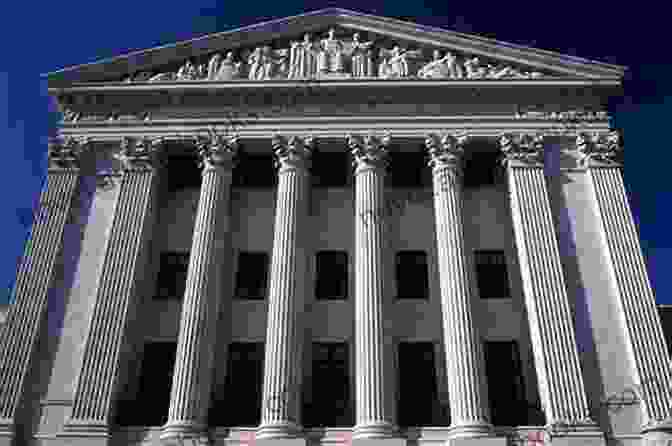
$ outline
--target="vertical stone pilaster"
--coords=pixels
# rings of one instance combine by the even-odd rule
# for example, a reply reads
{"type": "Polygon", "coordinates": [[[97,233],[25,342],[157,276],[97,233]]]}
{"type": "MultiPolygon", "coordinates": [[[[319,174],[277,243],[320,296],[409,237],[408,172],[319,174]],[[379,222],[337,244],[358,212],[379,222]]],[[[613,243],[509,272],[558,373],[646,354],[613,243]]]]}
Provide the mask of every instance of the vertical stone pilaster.
{"type": "Polygon", "coordinates": [[[572,317],[562,269],[543,167],[543,142],[541,138],[528,135],[513,136],[505,133],[500,138],[506,169],[515,237],[523,281],[524,296],[529,321],[536,367],[542,402],[549,425],[570,425],[574,431],[595,431],[597,426],[590,417],[583,379],[580,367],[572,317]]]}
{"type": "Polygon", "coordinates": [[[49,143],[49,165],[46,179],[41,192],[39,206],[35,213],[30,234],[26,242],[24,254],[18,269],[14,290],[14,301],[10,305],[6,321],[0,328],[0,436],[12,436],[14,432],[16,411],[24,388],[24,382],[28,373],[31,358],[36,347],[47,305],[48,292],[54,278],[57,259],[62,247],[64,229],[70,215],[71,204],[76,191],[79,174],[79,158],[86,141],[69,138],[63,142],[55,141],[49,143]]]}
{"type": "Polygon", "coordinates": [[[386,320],[385,271],[384,272],[386,249],[385,178],[388,161],[387,147],[391,137],[387,134],[381,138],[367,136],[363,138],[353,135],[348,135],[348,143],[355,160],[355,329],[356,365],[356,425],[353,432],[353,439],[390,438],[396,436],[397,428],[395,424],[394,387],[390,386],[393,368],[390,334],[385,332],[386,320]]]}
{"type": "Polygon", "coordinates": [[[194,228],[180,324],[168,419],[161,436],[163,444],[180,444],[182,438],[200,437],[205,434],[207,413],[209,406],[217,320],[222,297],[219,285],[223,267],[222,262],[225,237],[228,231],[227,222],[233,166],[238,146],[236,137],[225,138],[211,129],[208,137],[199,140],[198,145],[203,177],[194,228]]]}
{"type": "Polygon", "coordinates": [[[644,423],[641,430],[654,439],[656,433],[664,431],[672,432],[672,372],[670,368],[670,360],[640,244],[625,190],[621,173],[622,161],[622,145],[619,133],[614,131],[607,134],[578,134],[576,142],[577,150],[584,155],[584,161],[589,173],[594,193],[594,201],[599,221],[602,246],[611,268],[619,299],[617,306],[621,315],[620,324],[625,333],[629,351],[628,362],[638,391],[644,423]]]}
{"type": "Polygon", "coordinates": [[[467,141],[465,134],[443,136],[429,135],[426,141],[433,173],[433,182],[437,245],[444,334],[451,414],[451,424],[453,437],[479,437],[492,432],[492,426],[489,421],[489,405],[481,340],[475,320],[473,306],[473,288],[474,284],[473,257],[465,245],[462,188],[462,167],[463,143],[467,141]]]}
{"type": "Polygon", "coordinates": [[[303,139],[297,137],[285,138],[276,134],[272,142],[279,169],[269,294],[263,389],[262,418],[257,434],[257,439],[285,439],[298,437],[302,431],[299,416],[301,399],[303,334],[303,315],[305,303],[305,278],[307,263],[305,243],[309,202],[310,160],[315,141],[310,137],[303,139]]]}
{"type": "Polygon", "coordinates": [[[109,435],[109,419],[120,365],[119,360],[121,349],[126,337],[126,328],[129,316],[136,306],[137,292],[145,267],[141,261],[148,246],[154,222],[154,197],[156,193],[158,176],[158,151],[162,143],[161,139],[133,141],[124,137],[118,157],[123,167],[112,223],[107,237],[104,257],[98,275],[94,306],[85,342],[82,364],[79,372],[71,415],[65,426],[65,431],[75,438],[80,434],[97,435],[104,443],[109,435]]]}

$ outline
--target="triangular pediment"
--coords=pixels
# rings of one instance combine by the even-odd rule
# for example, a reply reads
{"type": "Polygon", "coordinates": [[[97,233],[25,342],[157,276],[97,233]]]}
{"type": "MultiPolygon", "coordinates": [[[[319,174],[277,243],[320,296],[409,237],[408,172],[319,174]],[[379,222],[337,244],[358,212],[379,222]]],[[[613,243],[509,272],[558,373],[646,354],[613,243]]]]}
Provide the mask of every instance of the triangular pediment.
{"type": "Polygon", "coordinates": [[[50,86],[78,83],[103,82],[134,82],[157,83],[194,81],[233,82],[314,79],[318,80],[351,79],[444,79],[453,80],[476,79],[536,79],[551,78],[608,79],[621,78],[626,68],[618,66],[506,43],[480,37],[397,20],[331,8],[314,12],[258,24],[96,62],[64,69],[46,75],[50,86]]]}

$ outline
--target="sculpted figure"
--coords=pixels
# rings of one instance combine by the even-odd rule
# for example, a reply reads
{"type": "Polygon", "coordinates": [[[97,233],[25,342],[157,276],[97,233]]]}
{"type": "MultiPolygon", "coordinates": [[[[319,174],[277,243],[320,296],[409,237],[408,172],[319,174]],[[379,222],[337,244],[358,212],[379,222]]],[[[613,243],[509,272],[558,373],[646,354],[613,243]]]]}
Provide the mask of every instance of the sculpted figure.
{"type": "Polygon", "coordinates": [[[486,76],[486,71],[487,71],[485,67],[479,66],[480,63],[478,58],[474,56],[474,58],[466,60],[464,63],[464,67],[465,67],[467,78],[481,78],[486,76]]]}
{"type": "Polygon", "coordinates": [[[433,60],[422,67],[418,72],[418,77],[425,78],[446,78],[450,76],[450,71],[448,65],[448,58],[451,53],[447,53],[442,59],[439,50],[433,50],[433,60]]]}
{"type": "Polygon", "coordinates": [[[379,57],[378,76],[380,78],[389,78],[393,75],[391,66],[389,62],[389,57],[386,50],[381,49],[379,53],[379,57]]]}
{"type": "Polygon", "coordinates": [[[250,55],[247,62],[249,66],[248,79],[251,80],[259,80],[264,78],[263,56],[261,47],[257,47],[250,55]]]}
{"type": "Polygon", "coordinates": [[[315,44],[311,40],[310,34],[305,34],[304,39],[300,46],[302,51],[301,54],[301,59],[300,72],[302,77],[313,77],[317,72],[317,52],[315,44]]]}
{"type": "Polygon", "coordinates": [[[241,62],[234,62],[233,56],[233,52],[227,52],[226,56],[219,66],[215,74],[214,79],[219,80],[229,80],[237,78],[239,75],[241,62]]]}
{"type": "Polygon", "coordinates": [[[331,72],[340,73],[344,71],[343,54],[343,45],[341,41],[334,38],[335,29],[331,28],[328,33],[328,38],[320,40],[320,52],[318,58],[318,72],[323,73],[331,72]]]}
{"type": "Polygon", "coordinates": [[[219,68],[221,59],[221,55],[219,54],[214,54],[210,59],[208,66],[207,79],[210,80],[214,80],[216,76],[217,71],[219,68]]]}
{"type": "Polygon", "coordinates": [[[356,33],[353,35],[352,50],[352,73],[353,77],[368,77],[373,76],[373,68],[371,47],[373,43],[372,41],[366,42],[359,42],[360,33],[356,33]]]}
{"type": "Polygon", "coordinates": [[[389,53],[389,59],[386,61],[389,66],[388,77],[407,77],[409,74],[408,56],[412,56],[416,57],[420,55],[419,51],[402,50],[400,47],[395,45],[391,51],[382,50],[386,53],[389,53]]]}
{"type": "Polygon", "coordinates": [[[148,82],[164,82],[171,81],[176,79],[176,74],[174,73],[159,73],[154,75],[148,79],[148,82]]]}
{"type": "Polygon", "coordinates": [[[198,73],[197,69],[188,59],[185,64],[179,69],[176,76],[178,80],[194,80],[198,78],[198,73]]]}

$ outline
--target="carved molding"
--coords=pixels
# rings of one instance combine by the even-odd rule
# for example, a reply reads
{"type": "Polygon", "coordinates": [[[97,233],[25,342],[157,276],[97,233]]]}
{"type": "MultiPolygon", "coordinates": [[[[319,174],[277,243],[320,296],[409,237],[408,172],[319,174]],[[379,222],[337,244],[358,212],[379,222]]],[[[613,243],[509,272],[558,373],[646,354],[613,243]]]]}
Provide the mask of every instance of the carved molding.
{"type": "Polygon", "coordinates": [[[79,168],[80,157],[83,151],[87,148],[91,141],[90,138],[82,137],[67,137],[62,140],[58,139],[52,139],[48,144],[48,161],[50,170],[59,169],[70,169],[79,168]]]}
{"type": "Polygon", "coordinates": [[[160,160],[159,156],[159,152],[165,141],[162,137],[152,138],[137,138],[123,137],[120,146],[119,152],[115,153],[114,158],[121,162],[122,167],[126,170],[146,170],[155,168],[160,160]]]}
{"type": "Polygon", "coordinates": [[[199,166],[205,169],[220,167],[224,167],[230,169],[234,167],[239,148],[239,139],[238,135],[231,135],[218,133],[214,127],[209,127],[207,135],[199,135],[196,140],[196,144],[200,161],[199,166]]]}
{"type": "Polygon", "coordinates": [[[288,138],[279,134],[275,134],[272,138],[272,146],[276,159],[276,166],[283,170],[289,168],[297,168],[301,167],[306,168],[310,168],[310,159],[318,141],[312,136],[301,137],[297,136],[292,136],[288,138]]]}
{"type": "Polygon", "coordinates": [[[513,66],[459,52],[447,51],[442,54],[440,49],[409,49],[396,42],[390,48],[385,48],[374,40],[365,42],[360,40],[360,33],[356,32],[344,39],[336,38],[336,30],[332,28],[324,36],[314,36],[309,33],[304,34],[301,40],[290,41],[287,47],[275,48],[270,44],[227,52],[223,57],[221,53],[211,54],[200,63],[192,59],[185,60],[177,70],[163,72],[143,71],[124,77],[123,82],[227,81],[238,80],[304,79],[384,78],[463,79],[533,79],[544,77],[544,73],[519,69],[513,66]],[[432,57],[426,57],[427,50],[432,50],[432,57]]]}
{"type": "Polygon", "coordinates": [[[461,169],[464,151],[464,145],[468,140],[468,136],[466,132],[460,132],[456,133],[445,133],[440,136],[436,134],[429,134],[424,141],[430,157],[429,165],[433,168],[439,168],[448,167],[461,169]]]}
{"type": "Polygon", "coordinates": [[[391,141],[391,133],[385,132],[382,136],[378,137],[371,134],[364,136],[349,134],[346,136],[347,144],[354,158],[354,163],[356,166],[357,170],[367,167],[382,168],[386,168],[389,162],[388,147],[391,141]]]}
{"type": "Polygon", "coordinates": [[[621,132],[615,130],[605,133],[591,133],[581,132],[576,135],[576,148],[584,157],[584,162],[587,166],[593,161],[610,165],[622,165],[623,161],[623,144],[621,132]]]}
{"type": "Polygon", "coordinates": [[[540,134],[523,133],[519,134],[504,133],[499,136],[500,147],[504,157],[504,162],[516,161],[528,164],[543,164],[544,136],[540,134]]]}

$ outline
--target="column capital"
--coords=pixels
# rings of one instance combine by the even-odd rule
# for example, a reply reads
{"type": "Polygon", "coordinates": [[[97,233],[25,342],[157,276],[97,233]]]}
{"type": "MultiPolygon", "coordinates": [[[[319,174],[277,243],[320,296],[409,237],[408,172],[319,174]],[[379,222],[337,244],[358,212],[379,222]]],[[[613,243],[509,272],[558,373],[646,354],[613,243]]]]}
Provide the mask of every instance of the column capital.
{"type": "Polygon", "coordinates": [[[356,167],[356,172],[366,168],[386,168],[388,164],[388,156],[389,152],[388,148],[391,141],[391,135],[388,131],[381,136],[375,136],[370,133],[363,137],[359,135],[350,134],[346,135],[347,144],[354,158],[354,163],[356,167]]]}
{"type": "Polygon", "coordinates": [[[623,150],[623,142],[621,133],[615,129],[611,131],[599,133],[598,132],[592,133],[581,132],[577,134],[575,142],[576,148],[584,157],[584,162],[587,166],[594,165],[613,167],[621,166],[623,162],[622,160],[623,150]]]}
{"type": "Polygon", "coordinates": [[[207,135],[199,135],[196,139],[196,145],[199,157],[199,165],[205,171],[212,169],[221,167],[227,169],[233,169],[240,145],[238,135],[225,135],[217,132],[214,127],[209,127],[207,135]]]}
{"type": "Polygon", "coordinates": [[[538,166],[543,165],[544,136],[540,134],[522,133],[518,134],[504,133],[499,136],[499,142],[501,150],[504,156],[503,162],[510,165],[512,161],[519,165],[538,166]]]}
{"type": "Polygon", "coordinates": [[[310,167],[310,158],[315,148],[317,141],[313,136],[309,135],[304,137],[294,136],[287,137],[279,134],[275,134],[272,139],[272,145],[274,153],[276,156],[276,167],[279,167],[281,171],[292,168],[304,168],[306,169],[310,167]]]}
{"type": "Polygon", "coordinates": [[[49,170],[55,170],[74,169],[79,168],[80,157],[83,151],[87,148],[92,139],[85,137],[67,137],[63,139],[51,139],[48,144],[48,154],[49,170]]]}
{"type": "Polygon", "coordinates": [[[119,151],[113,157],[121,162],[124,170],[150,170],[158,165],[160,161],[159,155],[160,151],[163,147],[165,142],[164,138],[159,137],[153,138],[138,138],[122,137],[119,151]]]}
{"type": "Polygon", "coordinates": [[[450,168],[461,169],[462,165],[464,150],[464,145],[468,139],[466,132],[458,132],[456,133],[445,133],[440,136],[434,133],[428,134],[425,140],[425,145],[430,156],[429,164],[432,168],[437,169],[446,167],[450,168]]]}

